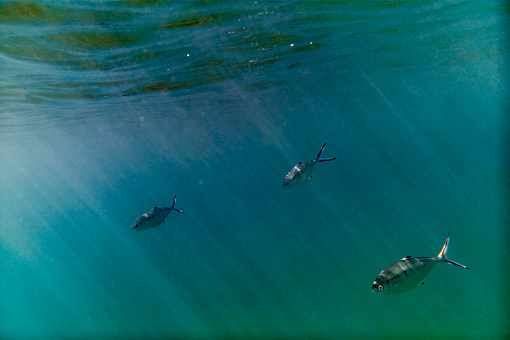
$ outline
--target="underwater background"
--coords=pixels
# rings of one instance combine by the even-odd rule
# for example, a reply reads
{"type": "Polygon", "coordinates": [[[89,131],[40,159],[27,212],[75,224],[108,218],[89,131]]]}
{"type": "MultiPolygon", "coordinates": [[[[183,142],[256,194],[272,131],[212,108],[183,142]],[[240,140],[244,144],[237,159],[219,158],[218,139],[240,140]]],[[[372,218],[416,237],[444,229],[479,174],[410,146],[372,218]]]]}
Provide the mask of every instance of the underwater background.
{"type": "Polygon", "coordinates": [[[507,205],[509,178],[508,98],[509,6],[505,1],[78,1],[0,2],[0,338],[223,338],[394,338],[508,338],[509,220],[507,205]],[[471,268],[438,265],[426,279],[426,284],[400,296],[382,296],[371,291],[371,284],[381,270],[404,256],[437,256],[450,231],[449,258],[471,268]],[[310,181],[292,189],[282,188],[284,176],[298,162],[314,159],[323,143],[327,143],[321,157],[337,157],[336,161],[318,164],[310,181]],[[183,214],[172,212],[160,227],[141,231],[131,230],[133,221],[153,207],[171,206],[174,195],[183,214]]]}

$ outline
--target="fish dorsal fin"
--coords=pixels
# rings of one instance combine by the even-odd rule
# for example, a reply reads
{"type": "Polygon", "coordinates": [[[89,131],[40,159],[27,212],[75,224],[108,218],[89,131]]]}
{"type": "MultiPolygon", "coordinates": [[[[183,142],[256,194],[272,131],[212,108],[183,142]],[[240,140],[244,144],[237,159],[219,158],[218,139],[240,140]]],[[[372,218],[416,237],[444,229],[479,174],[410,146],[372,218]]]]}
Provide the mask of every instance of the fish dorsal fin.
{"type": "Polygon", "coordinates": [[[412,256],[407,256],[401,259],[401,261],[403,261],[408,260],[412,258],[412,256]]]}
{"type": "Polygon", "coordinates": [[[302,162],[299,162],[298,165],[302,164],[302,162]]]}

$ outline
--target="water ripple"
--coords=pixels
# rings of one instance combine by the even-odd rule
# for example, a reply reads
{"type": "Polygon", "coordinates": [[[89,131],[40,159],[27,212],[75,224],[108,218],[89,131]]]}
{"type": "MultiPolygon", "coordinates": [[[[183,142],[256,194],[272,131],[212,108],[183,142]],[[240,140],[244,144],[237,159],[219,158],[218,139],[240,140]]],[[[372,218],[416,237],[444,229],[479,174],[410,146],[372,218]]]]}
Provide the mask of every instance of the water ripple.
{"type": "Polygon", "coordinates": [[[489,8],[493,21],[484,21],[481,15],[467,20],[462,14],[475,6],[485,9],[483,4],[411,2],[308,2],[304,3],[254,2],[237,3],[133,1],[99,2],[47,2],[13,1],[0,4],[0,65],[4,71],[0,76],[0,97],[7,105],[53,103],[70,99],[86,100],[170,92],[177,97],[195,91],[213,91],[218,84],[234,81],[247,91],[268,89],[268,83],[281,84],[284,78],[287,85],[301,81],[306,74],[325,74],[347,70],[356,65],[369,74],[383,70],[435,65],[460,65],[487,58],[502,58],[497,18],[505,12],[502,8],[489,8]],[[401,51],[413,51],[413,58],[401,51]],[[379,13],[378,18],[372,15],[373,11],[379,13]]]}

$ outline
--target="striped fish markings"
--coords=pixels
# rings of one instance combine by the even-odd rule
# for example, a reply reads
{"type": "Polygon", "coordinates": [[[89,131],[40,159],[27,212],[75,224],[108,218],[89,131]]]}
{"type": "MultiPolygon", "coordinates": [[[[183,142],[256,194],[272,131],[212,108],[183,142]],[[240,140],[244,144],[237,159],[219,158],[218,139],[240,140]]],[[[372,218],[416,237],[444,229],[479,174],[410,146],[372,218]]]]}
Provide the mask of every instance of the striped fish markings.
{"type": "Polygon", "coordinates": [[[174,196],[173,203],[171,207],[165,207],[161,208],[155,207],[148,212],[136,219],[131,228],[137,230],[143,230],[152,228],[158,226],[162,224],[172,210],[174,210],[180,213],[184,212],[175,208],[176,196],[174,196]]]}
{"type": "Polygon", "coordinates": [[[446,263],[468,269],[468,267],[450,260],[446,256],[449,238],[449,232],[446,241],[441,251],[437,257],[415,257],[407,256],[398,261],[381,271],[373,283],[372,287],[372,291],[387,295],[404,293],[417,287],[424,284],[424,279],[438,263],[446,263]]]}
{"type": "Polygon", "coordinates": [[[291,169],[285,177],[283,187],[288,188],[294,187],[299,185],[305,182],[312,177],[312,173],[314,168],[317,163],[322,162],[335,160],[336,158],[332,158],[320,159],[320,156],[326,144],[325,142],[318,154],[316,158],[310,161],[306,162],[300,162],[291,169]]]}

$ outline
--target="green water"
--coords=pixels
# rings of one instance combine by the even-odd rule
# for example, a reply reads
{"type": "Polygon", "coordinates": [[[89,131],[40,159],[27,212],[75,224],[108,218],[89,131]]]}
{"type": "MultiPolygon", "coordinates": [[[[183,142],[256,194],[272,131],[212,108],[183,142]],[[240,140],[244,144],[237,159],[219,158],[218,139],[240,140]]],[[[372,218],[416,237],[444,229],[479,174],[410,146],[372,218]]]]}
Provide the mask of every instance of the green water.
{"type": "Polygon", "coordinates": [[[508,226],[507,191],[509,183],[508,93],[509,9],[506,2],[488,1],[375,1],[367,2],[321,1],[289,2],[158,1],[36,2],[13,1],[0,3],[0,284],[0,337],[5,338],[348,338],[508,338],[508,226]],[[380,296],[370,291],[372,283],[381,270],[404,256],[436,256],[439,252],[450,231],[449,258],[469,266],[470,270],[439,264],[426,279],[426,284],[400,296],[380,296]],[[296,163],[313,159],[326,141],[323,157],[337,157],[335,161],[318,164],[310,181],[290,190],[282,187],[284,176],[296,163]],[[135,219],[153,207],[170,206],[174,195],[183,214],[172,213],[160,227],[137,232],[130,228],[135,219]]]}

